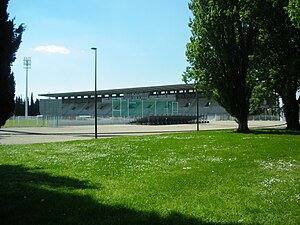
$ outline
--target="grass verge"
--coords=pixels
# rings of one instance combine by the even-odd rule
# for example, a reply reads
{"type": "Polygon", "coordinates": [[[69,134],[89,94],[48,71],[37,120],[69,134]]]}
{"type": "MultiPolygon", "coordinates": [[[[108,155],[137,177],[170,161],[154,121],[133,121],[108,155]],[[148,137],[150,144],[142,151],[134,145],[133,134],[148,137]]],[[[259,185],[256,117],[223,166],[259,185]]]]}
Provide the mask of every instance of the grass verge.
{"type": "Polygon", "coordinates": [[[300,224],[300,139],[298,133],[287,133],[282,131],[258,130],[249,134],[240,134],[229,131],[219,131],[135,137],[129,137],[60,143],[0,146],[0,224],[84,224],[88,225],[103,224],[196,224],[300,224]]]}
{"type": "Polygon", "coordinates": [[[43,121],[43,119],[31,119],[25,120],[24,118],[19,120],[17,119],[19,118],[14,118],[16,119],[11,119],[7,120],[4,126],[5,128],[16,127],[42,127],[47,126],[47,120],[43,121]]]}

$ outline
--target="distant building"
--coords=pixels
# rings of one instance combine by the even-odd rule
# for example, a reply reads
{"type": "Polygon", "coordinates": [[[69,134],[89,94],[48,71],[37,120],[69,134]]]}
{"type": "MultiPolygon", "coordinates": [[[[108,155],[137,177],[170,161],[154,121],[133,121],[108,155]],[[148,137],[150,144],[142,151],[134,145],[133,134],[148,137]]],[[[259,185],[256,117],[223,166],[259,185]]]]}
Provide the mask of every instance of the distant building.
{"type": "MultiPolygon", "coordinates": [[[[130,88],[119,89],[101,90],[97,91],[97,113],[98,117],[120,117],[139,118],[149,116],[177,116],[196,115],[197,111],[197,107],[196,92],[192,84],[179,84],[177,85],[172,85],[130,88]]],[[[94,105],[94,91],[84,91],[80,92],[72,92],[48,94],[40,94],[39,96],[47,97],[49,99],[40,99],[40,112],[42,115],[55,116],[71,116],[75,117],[82,116],[94,116],[95,112],[94,105]]],[[[224,108],[219,105],[215,100],[209,99],[200,93],[199,96],[199,110],[201,115],[228,115],[224,108]]]]}

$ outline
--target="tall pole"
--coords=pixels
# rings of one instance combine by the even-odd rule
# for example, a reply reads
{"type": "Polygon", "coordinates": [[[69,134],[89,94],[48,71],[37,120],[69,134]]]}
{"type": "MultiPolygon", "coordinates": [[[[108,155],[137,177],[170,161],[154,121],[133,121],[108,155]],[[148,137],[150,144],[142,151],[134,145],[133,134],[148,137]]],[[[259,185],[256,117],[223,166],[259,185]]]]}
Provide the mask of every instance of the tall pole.
{"type": "Polygon", "coordinates": [[[24,69],[26,69],[26,91],[25,106],[25,118],[27,121],[28,117],[28,71],[31,67],[31,58],[29,57],[24,57],[24,69]]]}
{"type": "Polygon", "coordinates": [[[95,139],[97,139],[97,48],[94,47],[90,49],[95,52],[95,72],[94,70],[95,74],[95,82],[94,86],[95,84],[94,94],[94,98],[95,116],[94,114],[95,120],[95,139]]]}
{"type": "Polygon", "coordinates": [[[197,114],[197,131],[201,130],[200,129],[199,122],[199,96],[198,89],[196,89],[196,100],[197,114]]]}

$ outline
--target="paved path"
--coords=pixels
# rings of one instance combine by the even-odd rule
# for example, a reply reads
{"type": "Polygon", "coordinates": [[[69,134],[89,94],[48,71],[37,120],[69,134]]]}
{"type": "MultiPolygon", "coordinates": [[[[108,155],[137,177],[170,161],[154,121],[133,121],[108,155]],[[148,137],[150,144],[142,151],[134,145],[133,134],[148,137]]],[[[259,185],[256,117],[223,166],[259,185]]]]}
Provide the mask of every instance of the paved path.
{"type": "MultiPolygon", "coordinates": [[[[38,143],[55,142],[75,140],[85,140],[94,138],[94,126],[69,126],[67,127],[42,127],[20,128],[4,128],[0,129],[0,144],[27,144],[38,143]]],[[[145,135],[178,132],[183,132],[196,131],[196,124],[165,125],[153,126],[155,125],[131,125],[128,124],[124,125],[98,125],[98,138],[137,135],[145,135]]],[[[237,124],[233,121],[213,121],[207,124],[200,124],[200,130],[237,129],[237,124]]],[[[284,126],[285,122],[275,121],[249,121],[249,127],[273,127],[284,126]]]]}

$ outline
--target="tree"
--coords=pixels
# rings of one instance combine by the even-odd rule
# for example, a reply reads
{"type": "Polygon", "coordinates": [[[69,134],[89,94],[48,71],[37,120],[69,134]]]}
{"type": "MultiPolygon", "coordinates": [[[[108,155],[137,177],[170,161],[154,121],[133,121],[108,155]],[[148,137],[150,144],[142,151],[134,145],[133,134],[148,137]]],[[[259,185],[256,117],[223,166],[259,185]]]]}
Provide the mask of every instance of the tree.
{"type": "Polygon", "coordinates": [[[23,97],[16,97],[15,104],[15,113],[13,113],[17,116],[24,116],[25,112],[24,113],[25,109],[25,103],[22,98],[23,97]]]}
{"type": "Polygon", "coordinates": [[[291,19],[291,20],[296,27],[300,28],[300,0],[289,0],[289,3],[287,7],[288,12],[291,19]]]}
{"type": "MultiPolygon", "coordinates": [[[[28,107],[28,112],[29,116],[36,116],[40,114],[39,109],[39,101],[37,98],[34,102],[33,93],[31,93],[30,103],[28,107]]],[[[23,101],[22,97],[16,97],[15,102],[15,110],[14,112],[15,116],[24,116],[25,114],[25,98],[23,101]]]]}
{"type": "Polygon", "coordinates": [[[33,116],[35,116],[40,115],[39,104],[39,99],[36,99],[35,104],[34,102],[34,107],[33,116]]]}
{"type": "Polygon", "coordinates": [[[287,129],[296,130],[300,130],[299,119],[299,110],[300,96],[297,100],[297,91],[299,91],[300,85],[300,29],[295,27],[290,19],[286,9],[288,2],[284,0],[274,0],[272,1],[268,1],[261,19],[261,30],[259,40],[259,50],[256,61],[260,64],[258,69],[259,73],[258,79],[263,82],[268,86],[269,90],[273,90],[281,96],[284,105],[283,108],[287,123],[287,129]]]}
{"type": "Polygon", "coordinates": [[[14,104],[15,88],[15,84],[14,75],[11,71],[11,67],[16,58],[16,53],[20,45],[23,31],[24,31],[24,27],[22,24],[17,28],[15,28],[14,20],[9,20],[9,14],[7,13],[8,1],[10,0],[0,0],[0,127],[4,125],[7,119],[13,114],[15,105],[14,104]]]}
{"type": "Polygon", "coordinates": [[[39,111],[39,101],[37,98],[34,102],[33,93],[31,93],[31,96],[29,108],[29,115],[32,116],[36,116],[40,114],[39,111]]]}
{"type": "Polygon", "coordinates": [[[250,114],[255,115],[265,114],[272,115],[280,115],[279,97],[277,93],[272,89],[271,89],[267,86],[265,82],[259,82],[254,88],[252,94],[252,96],[250,102],[250,114]]]}
{"type": "Polygon", "coordinates": [[[29,104],[28,109],[28,115],[32,116],[35,112],[33,111],[35,110],[34,107],[35,109],[34,102],[33,93],[31,93],[31,97],[29,102],[28,100],[29,104]]]}
{"type": "Polygon", "coordinates": [[[187,46],[186,54],[189,64],[183,76],[183,81],[188,82],[194,80],[202,89],[208,93],[213,93],[214,97],[226,110],[231,115],[235,117],[238,123],[238,132],[248,132],[249,99],[250,100],[255,80],[249,72],[250,63],[249,58],[254,52],[256,40],[258,33],[252,18],[257,7],[257,1],[248,1],[230,0],[226,1],[220,0],[192,0],[189,7],[193,14],[193,18],[190,24],[192,35],[187,46]]]}

